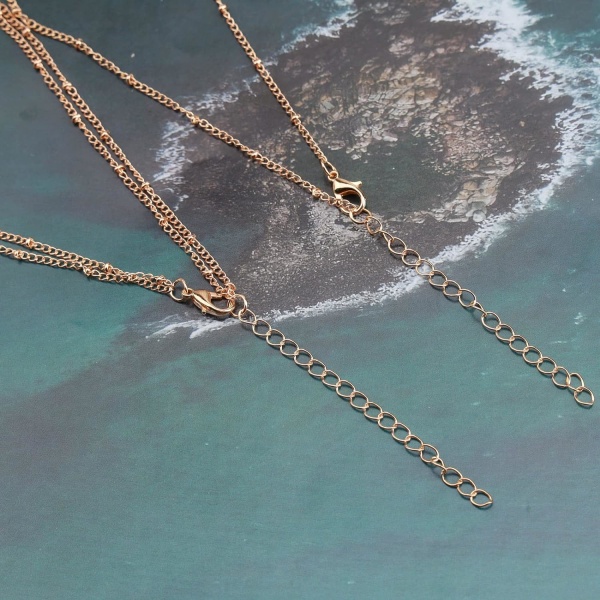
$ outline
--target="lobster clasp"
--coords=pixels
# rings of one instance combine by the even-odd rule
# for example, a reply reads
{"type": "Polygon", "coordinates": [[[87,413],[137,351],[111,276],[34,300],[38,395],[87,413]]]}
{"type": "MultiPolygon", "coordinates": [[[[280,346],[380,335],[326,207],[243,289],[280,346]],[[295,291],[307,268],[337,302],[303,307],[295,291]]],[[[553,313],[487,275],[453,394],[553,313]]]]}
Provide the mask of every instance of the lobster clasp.
{"type": "Polygon", "coordinates": [[[349,200],[354,206],[354,208],[348,209],[350,214],[355,216],[360,214],[366,207],[366,199],[361,190],[362,182],[358,181],[352,182],[339,177],[331,180],[332,182],[334,197],[339,200],[349,200]],[[353,197],[359,200],[357,202],[353,201],[348,197],[353,197]]]}
{"type": "Polygon", "coordinates": [[[221,300],[225,299],[222,295],[210,290],[202,289],[197,290],[190,290],[189,293],[194,304],[203,314],[207,314],[219,318],[225,318],[230,316],[236,305],[235,299],[228,299],[226,307],[221,307],[214,304],[215,301],[221,300]]]}

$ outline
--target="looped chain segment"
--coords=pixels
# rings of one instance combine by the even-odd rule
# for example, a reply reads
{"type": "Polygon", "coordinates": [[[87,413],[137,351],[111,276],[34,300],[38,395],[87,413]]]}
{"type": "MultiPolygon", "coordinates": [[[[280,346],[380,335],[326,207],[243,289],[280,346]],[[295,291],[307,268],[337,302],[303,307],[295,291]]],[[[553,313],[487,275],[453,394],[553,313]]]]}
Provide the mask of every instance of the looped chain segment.
{"type": "Polygon", "coordinates": [[[446,466],[436,447],[423,441],[411,432],[408,426],[399,421],[393,414],[385,410],[378,404],[372,401],[349,381],[342,378],[295,341],[287,337],[279,330],[272,327],[268,321],[257,317],[255,313],[247,307],[234,315],[243,324],[249,327],[256,336],[264,340],[272,347],[278,349],[282,355],[292,360],[314,378],[333,391],[342,399],[348,402],[353,409],[363,414],[366,419],[377,424],[381,430],[391,434],[392,438],[406,449],[409,453],[417,455],[430,468],[439,470],[440,477],[447,486],[454,488],[475,507],[484,509],[492,506],[493,497],[485,490],[477,487],[471,479],[464,477],[456,468],[446,466]],[[446,476],[454,474],[458,479],[454,482],[446,476]],[[465,489],[467,485],[472,489],[465,489]]]}
{"type": "Polygon", "coordinates": [[[577,404],[586,408],[593,406],[595,399],[593,392],[585,384],[581,376],[561,366],[553,359],[543,354],[537,347],[530,345],[525,337],[516,333],[511,326],[503,322],[497,314],[486,310],[478,300],[474,292],[469,289],[461,287],[459,283],[451,279],[428,259],[421,258],[418,252],[412,249],[401,239],[384,230],[381,221],[369,213],[362,224],[372,237],[380,236],[386,241],[389,252],[395,257],[400,259],[404,265],[414,269],[417,274],[427,280],[431,287],[440,291],[451,300],[457,301],[464,309],[480,311],[482,326],[502,343],[507,344],[512,351],[520,355],[527,364],[535,366],[538,372],[550,378],[557,388],[571,390],[577,404]],[[571,385],[574,378],[578,385],[571,385]]]}

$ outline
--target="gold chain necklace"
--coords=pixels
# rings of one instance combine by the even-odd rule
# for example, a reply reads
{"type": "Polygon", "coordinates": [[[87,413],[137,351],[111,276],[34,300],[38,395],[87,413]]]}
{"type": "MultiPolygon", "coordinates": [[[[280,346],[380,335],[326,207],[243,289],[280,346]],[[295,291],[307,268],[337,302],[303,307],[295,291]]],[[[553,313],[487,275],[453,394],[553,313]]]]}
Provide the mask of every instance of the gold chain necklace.
{"type": "Polygon", "coordinates": [[[169,296],[177,302],[191,302],[205,314],[223,318],[232,316],[317,379],[382,429],[433,469],[438,469],[442,482],[455,489],[475,507],[488,508],[493,502],[491,495],[452,467],[447,466],[434,446],[424,442],[392,414],[382,408],[294,341],[256,315],[211,254],[184,225],[136,169],[74,87],[64,76],[36,34],[54,39],[77,49],[135,89],[187,118],[192,124],[240,151],[252,160],[308,191],[317,200],[322,200],[337,208],[355,224],[364,227],[371,236],[384,238],[390,252],[446,296],[458,301],[463,308],[480,312],[482,326],[553,382],[558,388],[569,389],[579,405],[589,407],[594,403],[594,396],[579,374],[559,365],[503,322],[496,313],[485,310],[472,291],[462,287],[399,238],[385,230],[381,221],[367,209],[360,182],[352,182],[341,178],[263,64],[221,0],[215,0],[221,14],[261,77],[319,161],[333,187],[332,196],[284,166],[266,157],[182,106],[173,99],[141,82],[80,40],[40,24],[24,14],[15,0],[8,0],[7,5],[0,4],[0,28],[16,42],[92,146],[109,164],[128,189],[152,212],[163,231],[185,251],[214,290],[193,290],[181,278],[173,280],[141,272],[129,273],[102,262],[83,257],[22,236],[0,231],[0,240],[25,248],[21,249],[0,245],[0,254],[18,260],[79,271],[90,277],[103,281],[134,284],[169,296]]]}

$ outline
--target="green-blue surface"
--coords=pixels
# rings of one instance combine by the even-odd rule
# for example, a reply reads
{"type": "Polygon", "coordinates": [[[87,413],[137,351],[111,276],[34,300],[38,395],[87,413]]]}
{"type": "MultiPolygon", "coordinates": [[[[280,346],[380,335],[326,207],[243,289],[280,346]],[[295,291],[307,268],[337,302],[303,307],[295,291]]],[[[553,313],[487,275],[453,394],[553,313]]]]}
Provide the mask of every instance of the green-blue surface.
{"type": "MultiPolygon", "coordinates": [[[[77,275],[1,260],[0,429],[0,597],[10,600],[251,599],[532,598],[597,598],[600,591],[596,463],[599,452],[597,408],[585,411],[486,333],[469,314],[424,285],[395,303],[282,323],[280,328],[407,423],[419,435],[438,446],[445,460],[492,492],[496,505],[484,513],[473,509],[422,464],[306,374],[238,326],[190,339],[185,331],[155,338],[143,321],[149,306],[175,310],[168,300],[143,291],[91,282],[77,275]]],[[[128,268],[171,273],[185,261],[152,227],[149,219],[86,147],[16,50],[3,37],[0,41],[1,114],[2,229],[28,234],[128,268]],[[106,195],[123,197],[124,217],[102,212],[106,195]]],[[[599,389],[598,353],[599,169],[593,166],[553,198],[552,206],[517,225],[485,253],[449,267],[453,276],[540,348],[583,374],[589,387],[599,389]]],[[[144,140],[132,142],[138,162],[151,168],[152,156],[142,148],[156,146],[161,122],[150,118],[144,140]]],[[[148,28],[175,23],[160,3],[153,3],[148,28]]],[[[111,37],[100,25],[106,14],[99,10],[86,34],[111,37]]],[[[85,2],[72,19],[50,21],[82,30],[85,2]]],[[[51,9],[30,1],[31,11],[43,21],[51,9]]],[[[138,124],[121,122],[110,129],[126,134],[138,124]]],[[[99,91],[104,109],[109,106],[112,89],[99,91]]],[[[189,61],[199,49],[191,47],[175,58],[189,61]]],[[[278,5],[262,0],[255,10],[278,5]]],[[[289,3],[302,19],[301,3],[289,3]]]]}

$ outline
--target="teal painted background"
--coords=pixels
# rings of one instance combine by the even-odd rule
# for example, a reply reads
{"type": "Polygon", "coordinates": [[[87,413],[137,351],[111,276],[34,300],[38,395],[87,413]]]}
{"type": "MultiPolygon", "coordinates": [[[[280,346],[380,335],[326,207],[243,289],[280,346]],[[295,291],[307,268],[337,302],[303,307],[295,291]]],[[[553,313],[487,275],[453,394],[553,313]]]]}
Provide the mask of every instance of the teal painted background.
{"type": "MultiPolygon", "coordinates": [[[[2,260],[0,264],[0,504],[0,594],[8,600],[74,599],[242,599],[535,598],[597,598],[600,592],[596,460],[600,449],[597,408],[585,411],[483,331],[470,315],[423,285],[396,302],[281,322],[281,329],[439,448],[443,458],[495,495],[492,510],[476,512],[417,460],[318,383],[238,326],[191,338],[187,329],[156,337],[156,315],[171,315],[178,307],[143,290],[98,284],[76,275],[2,260]]],[[[175,274],[188,266],[71,126],[17,48],[2,36],[0,43],[1,226],[133,270],[175,274]]],[[[548,207],[514,226],[486,252],[447,267],[453,276],[557,361],[581,372],[590,387],[599,389],[599,168],[592,162],[559,190],[548,207]]],[[[35,18],[81,35],[160,87],[200,96],[242,60],[210,3],[31,2],[24,6],[35,18]],[[142,12],[141,26],[130,28],[142,12]]],[[[58,47],[55,55],[77,72],[79,85],[109,115],[114,138],[127,140],[127,150],[142,172],[155,172],[153,151],[170,116],[58,47]]],[[[340,8],[333,3],[273,2],[231,3],[247,32],[265,52],[292,39],[282,35],[291,16],[310,27],[340,8]],[[259,15],[273,10],[271,27],[259,15]]],[[[597,18],[600,3],[579,1],[530,4],[533,11],[548,13],[537,26],[586,45],[592,61],[598,56],[597,18]]],[[[217,236],[209,248],[226,263],[236,261],[232,248],[217,236]]]]}

